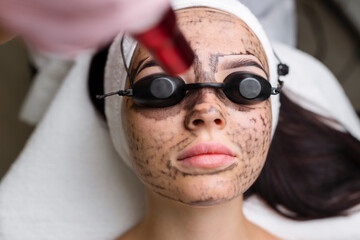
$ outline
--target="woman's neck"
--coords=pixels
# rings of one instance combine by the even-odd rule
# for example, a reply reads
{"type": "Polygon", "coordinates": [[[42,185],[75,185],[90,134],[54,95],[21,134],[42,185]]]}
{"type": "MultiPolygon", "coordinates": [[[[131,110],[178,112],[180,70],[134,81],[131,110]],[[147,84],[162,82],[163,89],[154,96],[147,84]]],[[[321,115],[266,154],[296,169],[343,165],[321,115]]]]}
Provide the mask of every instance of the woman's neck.
{"type": "Polygon", "coordinates": [[[223,240],[260,239],[267,235],[267,239],[272,239],[267,233],[255,225],[249,222],[244,216],[242,210],[242,196],[227,202],[213,206],[207,207],[200,207],[190,206],[171,200],[165,198],[148,190],[146,194],[147,200],[147,210],[145,215],[141,222],[127,233],[121,239],[154,239],[158,240],[179,239],[216,240],[221,239],[223,240]]]}

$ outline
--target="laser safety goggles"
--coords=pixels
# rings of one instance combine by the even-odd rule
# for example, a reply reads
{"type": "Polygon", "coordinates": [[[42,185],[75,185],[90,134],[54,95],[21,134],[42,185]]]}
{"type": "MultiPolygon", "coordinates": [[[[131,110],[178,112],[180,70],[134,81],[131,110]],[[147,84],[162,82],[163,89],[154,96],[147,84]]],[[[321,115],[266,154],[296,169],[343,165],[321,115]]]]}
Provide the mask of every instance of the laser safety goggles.
{"type": "Polygon", "coordinates": [[[233,72],[226,77],[222,83],[209,82],[205,83],[192,83],[186,84],[183,79],[163,74],[153,74],[145,77],[137,81],[132,87],[128,89],[97,96],[98,99],[102,99],[109,96],[116,95],[131,97],[136,104],[146,107],[155,108],[170,107],[182,101],[186,95],[187,91],[205,88],[221,89],[229,100],[235,103],[249,105],[268,99],[272,95],[280,94],[282,85],[275,88],[265,79],[257,75],[245,72],[233,72]]]}
{"type": "MultiPolygon", "coordinates": [[[[126,65],[123,50],[123,45],[124,37],[123,37],[120,44],[121,48],[121,56],[130,82],[131,88],[96,96],[99,99],[114,95],[132,97],[135,103],[141,106],[152,108],[160,108],[172,106],[182,101],[186,95],[187,91],[206,88],[222,89],[227,98],[233,102],[238,104],[249,105],[268,99],[272,95],[276,95],[280,93],[283,86],[283,81],[278,78],[278,87],[272,87],[269,81],[257,75],[246,72],[234,72],[230,74],[224,79],[223,83],[212,82],[202,83],[192,83],[186,84],[184,80],[179,77],[170,76],[165,74],[152,74],[141,79],[134,83],[129,73],[129,70],[126,65]]],[[[274,56],[278,59],[279,63],[277,67],[278,76],[286,76],[289,72],[289,67],[281,61],[274,51],[274,56]]]]}

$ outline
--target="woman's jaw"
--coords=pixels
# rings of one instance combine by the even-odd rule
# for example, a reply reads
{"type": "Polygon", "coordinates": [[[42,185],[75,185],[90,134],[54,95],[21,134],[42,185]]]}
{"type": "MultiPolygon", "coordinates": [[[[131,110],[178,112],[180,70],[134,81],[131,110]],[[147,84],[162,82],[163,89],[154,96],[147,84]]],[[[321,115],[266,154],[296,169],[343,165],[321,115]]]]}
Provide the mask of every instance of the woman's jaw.
{"type": "MultiPolygon", "coordinates": [[[[265,161],[270,142],[271,126],[271,108],[269,100],[249,106],[236,104],[227,99],[221,91],[205,88],[195,91],[189,91],[185,98],[177,105],[165,108],[146,108],[138,106],[129,97],[123,103],[123,123],[133,161],[134,170],[148,189],[164,197],[190,205],[203,206],[213,205],[228,201],[241,195],[248,189],[258,176],[265,161]]],[[[190,8],[177,11],[179,25],[194,50],[196,55],[195,63],[189,71],[181,76],[187,83],[200,82],[222,82],[227,75],[236,71],[247,71],[265,78],[268,73],[268,68],[265,55],[261,45],[256,37],[252,32],[242,21],[230,14],[216,10],[205,8],[190,8]],[[254,66],[241,66],[241,62],[249,59],[259,64],[262,68],[254,66]]],[[[141,72],[135,74],[135,81],[147,75],[162,72],[161,68],[157,66],[144,67],[151,57],[143,47],[138,46],[132,60],[130,71],[141,68],[141,72]]]]}

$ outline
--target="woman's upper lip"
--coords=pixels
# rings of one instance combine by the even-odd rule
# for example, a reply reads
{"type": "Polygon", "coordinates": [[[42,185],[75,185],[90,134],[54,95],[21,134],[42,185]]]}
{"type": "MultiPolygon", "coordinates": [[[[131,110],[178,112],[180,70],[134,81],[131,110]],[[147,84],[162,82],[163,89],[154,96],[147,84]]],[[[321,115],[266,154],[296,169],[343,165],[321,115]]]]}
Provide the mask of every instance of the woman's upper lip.
{"type": "Polygon", "coordinates": [[[222,154],[231,156],[235,156],[235,154],[227,147],[224,144],[216,142],[211,142],[207,143],[199,143],[189,149],[180,155],[178,158],[179,161],[183,160],[190,157],[206,154],[222,154]]]}

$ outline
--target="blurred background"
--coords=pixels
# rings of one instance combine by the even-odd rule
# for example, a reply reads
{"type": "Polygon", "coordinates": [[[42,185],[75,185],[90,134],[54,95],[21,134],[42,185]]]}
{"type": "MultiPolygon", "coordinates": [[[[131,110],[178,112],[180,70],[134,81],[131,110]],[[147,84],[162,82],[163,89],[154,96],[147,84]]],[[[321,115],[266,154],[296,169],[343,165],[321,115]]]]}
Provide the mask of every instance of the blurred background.
{"type": "MultiPolygon", "coordinates": [[[[326,65],[336,76],[346,92],[358,114],[360,113],[360,0],[296,0],[297,28],[297,47],[302,50],[312,55],[326,65]]],[[[0,46],[0,179],[2,178],[20,152],[34,128],[19,121],[18,116],[21,105],[30,86],[31,82],[31,77],[34,73],[34,69],[30,66],[29,59],[27,52],[22,42],[17,38],[5,44],[0,46]]]]}

